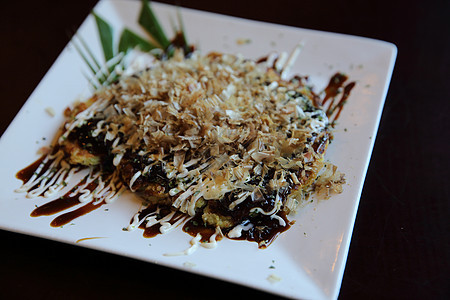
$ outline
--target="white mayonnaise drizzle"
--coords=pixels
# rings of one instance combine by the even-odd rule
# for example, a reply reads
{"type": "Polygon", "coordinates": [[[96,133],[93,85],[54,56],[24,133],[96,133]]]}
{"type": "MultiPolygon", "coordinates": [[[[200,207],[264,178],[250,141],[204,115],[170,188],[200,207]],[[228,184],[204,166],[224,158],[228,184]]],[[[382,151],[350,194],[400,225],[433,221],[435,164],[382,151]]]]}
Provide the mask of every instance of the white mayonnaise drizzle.
{"type": "MultiPolygon", "coordinates": [[[[14,191],[19,192],[27,192],[26,197],[33,198],[42,195],[47,198],[53,196],[67,186],[67,183],[80,168],[72,167],[67,163],[63,159],[65,153],[61,150],[56,153],[47,155],[38,167],[30,179],[19,188],[14,191]],[[46,165],[48,165],[47,170],[40,175],[46,165]]],[[[78,200],[82,203],[94,201],[93,204],[97,204],[103,201],[110,203],[117,199],[120,194],[126,189],[120,181],[116,171],[104,181],[100,172],[94,173],[94,169],[90,168],[89,174],[86,177],[83,184],[80,184],[67,196],[74,197],[78,195],[78,200]],[[97,185],[92,192],[86,187],[96,180],[97,185]]]]}
{"type": "Polygon", "coordinates": [[[221,233],[220,227],[216,227],[215,233],[209,238],[209,242],[202,243],[200,242],[202,238],[201,234],[199,232],[190,242],[191,246],[185,250],[180,252],[168,253],[162,254],[165,256],[179,256],[190,255],[194,253],[198,248],[198,246],[202,246],[203,248],[212,249],[217,247],[217,243],[216,238],[219,233],[222,237],[223,236],[222,231],[221,233]]]}
{"type": "Polygon", "coordinates": [[[223,237],[223,234],[219,226],[217,226],[215,230],[215,233],[209,238],[209,242],[199,244],[203,247],[208,249],[212,249],[217,247],[217,244],[216,237],[219,235],[223,237]]]}
{"type": "Polygon", "coordinates": [[[269,218],[273,219],[277,219],[279,223],[280,226],[285,227],[286,225],[286,223],[284,219],[277,215],[274,214],[269,218]]]}
{"type": "MultiPolygon", "coordinates": [[[[196,158],[177,166],[179,173],[167,169],[168,179],[176,176],[178,187],[170,190],[169,194],[173,196],[180,194],[172,205],[194,217],[196,202],[203,197],[207,198],[206,180],[198,179],[192,179],[202,172],[218,170],[231,158],[227,154],[216,158],[214,165],[207,162],[189,172],[187,168],[195,165],[202,159],[196,158]]],[[[79,170],[63,160],[64,153],[60,151],[53,155],[48,155],[28,182],[22,185],[16,192],[27,192],[27,197],[31,198],[43,195],[48,197],[65,188],[66,182],[79,170]],[[45,165],[49,165],[48,170],[38,177],[45,165]]],[[[91,167],[89,174],[82,185],[77,187],[69,196],[79,195],[79,202],[91,202],[95,204],[102,202],[109,203],[115,200],[126,188],[120,181],[116,172],[110,177],[103,179],[99,171],[95,173],[91,167]],[[96,188],[91,191],[92,187],[87,187],[95,181],[96,188]]],[[[116,113],[136,119],[136,115],[127,107],[121,108],[118,104],[107,106],[111,99],[95,100],[87,109],[77,114],[73,121],[65,125],[66,132],[58,138],[60,143],[67,139],[73,130],[85,124],[88,120],[93,118],[96,112],[109,108],[109,114],[116,113]]],[[[175,216],[176,212],[172,212],[158,220],[159,214],[159,207],[155,211],[140,219],[140,213],[135,214],[131,223],[126,229],[132,231],[145,222],[147,228],[157,224],[161,225],[159,230],[163,234],[167,233],[185,221],[185,217],[180,218],[172,224],[170,220],[175,216]]],[[[104,140],[112,141],[112,151],[115,155],[113,161],[114,166],[119,166],[127,147],[126,142],[117,137],[118,129],[105,126],[105,121],[101,120],[96,124],[96,128],[92,132],[92,137],[96,137],[103,132],[107,133],[104,140]]],[[[327,123],[326,115],[322,112],[305,113],[300,106],[302,98],[296,98],[297,105],[293,107],[292,102],[281,110],[285,115],[297,112],[296,116],[304,117],[309,116],[311,120],[307,123],[314,131],[318,132],[323,130],[327,123]],[[315,115],[321,118],[311,118],[315,115]]],[[[303,44],[298,44],[289,57],[283,52],[276,61],[273,55],[269,57],[267,61],[275,62],[275,68],[281,72],[281,78],[286,79],[288,73],[301,50],[303,44]]],[[[210,249],[217,246],[216,238],[219,234],[223,236],[220,227],[216,227],[215,233],[210,237],[208,242],[201,243],[202,237],[199,233],[190,241],[191,246],[182,252],[163,254],[167,256],[190,255],[200,246],[210,249]]],[[[282,202],[280,197],[277,193],[274,207],[268,212],[257,206],[249,211],[260,213],[278,221],[281,226],[286,226],[285,220],[276,214],[281,208],[282,202]]],[[[243,190],[229,206],[230,211],[250,197],[253,202],[263,196],[259,189],[253,189],[243,190]]],[[[211,107],[216,106],[236,93],[236,85],[232,82],[221,92],[220,97],[216,95],[207,100],[211,102],[211,107]]],[[[247,231],[255,226],[251,223],[236,225],[227,235],[231,238],[241,237],[243,230],[247,231]]],[[[272,152],[256,148],[250,152],[256,162],[273,156],[272,152]]],[[[149,170],[150,164],[143,171],[139,171],[134,174],[129,183],[130,191],[135,192],[133,186],[139,178],[149,170]]],[[[226,114],[231,121],[241,120],[241,111],[225,110],[226,114]]],[[[223,132],[217,129],[218,141],[229,142],[231,133],[223,132]]],[[[195,146],[195,141],[200,137],[185,135],[180,138],[190,143],[191,147],[195,146]]],[[[281,94],[284,87],[279,87],[279,81],[274,81],[266,89],[271,90],[278,90],[281,94]]],[[[220,70],[228,73],[234,81],[239,79],[231,74],[235,73],[231,67],[227,66],[220,70]]],[[[262,164],[254,166],[255,174],[262,173],[262,164]]],[[[300,184],[299,178],[292,172],[291,177],[295,184],[300,184]]],[[[236,175],[242,181],[246,173],[242,171],[236,175]]],[[[148,100],[143,106],[150,106],[157,100],[148,100]]],[[[175,111],[179,111],[180,107],[178,103],[172,102],[175,111]]],[[[142,93],[147,93],[146,87],[139,83],[142,93]]],[[[259,104],[258,110],[262,113],[265,105],[259,104]]],[[[199,82],[196,86],[192,86],[193,91],[201,87],[199,82]]],[[[286,182],[283,172],[279,182],[286,182]]],[[[158,118],[163,119],[161,111],[157,110],[158,118]]],[[[205,82],[209,79],[204,77],[201,81],[205,82]]],[[[121,73],[125,70],[114,70],[121,73]]],[[[196,116],[188,115],[193,118],[196,116]]]]}
{"type": "Polygon", "coordinates": [[[74,174],[78,171],[78,168],[70,168],[64,167],[57,172],[61,174],[56,179],[54,184],[49,186],[47,190],[44,194],[44,197],[48,198],[54,195],[58,192],[62,190],[67,184],[67,180],[68,182],[74,174]],[[61,172],[60,173],[61,170],[65,170],[61,172]]]}
{"type": "Polygon", "coordinates": [[[253,207],[255,208],[250,209],[250,212],[257,212],[266,215],[272,215],[278,212],[282,205],[282,202],[280,197],[278,193],[275,200],[276,202],[273,208],[269,212],[265,212],[262,208],[258,207],[253,207]]]}
{"type": "Polygon", "coordinates": [[[92,197],[91,192],[87,187],[89,184],[100,177],[100,173],[99,172],[95,173],[93,173],[94,171],[91,167],[89,174],[86,178],[84,184],[82,185],[77,186],[75,190],[69,195],[69,197],[73,197],[79,194],[81,194],[78,198],[80,202],[87,202],[92,200],[92,197]]]}
{"type": "Polygon", "coordinates": [[[131,179],[129,183],[129,187],[132,192],[135,192],[135,189],[133,189],[133,185],[135,182],[141,175],[142,174],[141,171],[139,171],[135,173],[131,179]]]}
{"type": "Polygon", "coordinates": [[[139,212],[134,215],[131,224],[125,229],[128,231],[133,231],[137,228],[144,222],[146,218],[142,218],[140,221],[139,218],[140,213],[139,212]]]}
{"type": "Polygon", "coordinates": [[[190,242],[191,246],[185,250],[180,252],[170,253],[166,253],[162,255],[166,256],[178,256],[189,255],[195,252],[197,249],[200,243],[200,241],[202,237],[199,232],[190,242]]]}
{"type": "Polygon", "coordinates": [[[179,220],[172,224],[169,221],[173,216],[175,213],[176,212],[172,212],[172,213],[168,215],[162,219],[160,220],[161,225],[160,229],[159,229],[162,234],[166,234],[179,225],[186,220],[184,218],[180,218],[179,220]]]}
{"type": "Polygon", "coordinates": [[[283,65],[281,73],[281,77],[283,80],[287,80],[290,70],[295,62],[303,47],[303,43],[300,43],[296,45],[296,46],[289,56],[289,57],[284,65],[283,65]]]}
{"type": "Polygon", "coordinates": [[[101,175],[98,180],[99,184],[94,190],[92,194],[95,201],[94,204],[97,204],[103,201],[106,203],[110,203],[114,201],[122,192],[126,190],[126,187],[120,182],[118,177],[117,172],[114,172],[112,176],[104,181],[103,181],[101,175]],[[117,187],[119,189],[117,192],[117,187]]]}
{"type": "Polygon", "coordinates": [[[123,152],[116,154],[113,160],[113,165],[117,167],[122,159],[125,153],[126,152],[123,152]]]}
{"type": "Polygon", "coordinates": [[[102,120],[98,122],[97,125],[96,129],[93,131],[92,132],[92,137],[96,137],[103,131],[102,127],[105,122],[105,120],[102,120]]]}
{"type": "Polygon", "coordinates": [[[83,125],[86,121],[87,120],[93,118],[94,114],[98,111],[101,111],[105,109],[109,102],[109,99],[102,99],[104,100],[94,102],[93,104],[83,111],[82,111],[76,115],[74,121],[71,122],[66,124],[66,130],[63,135],[61,135],[58,141],[61,143],[68,138],[68,137],[72,130],[83,125]]]}
{"type": "Polygon", "coordinates": [[[280,56],[279,57],[275,63],[275,69],[278,71],[282,71],[288,58],[288,56],[286,52],[281,52],[280,56]]]}
{"type": "Polygon", "coordinates": [[[251,223],[249,223],[245,225],[240,224],[236,226],[231,230],[228,233],[228,237],[231,238],[237,238],[241,237],[242,233],[242,231],[247,231],[254,227],[255,226],[251,223]]]}
{"type": "Polygon", "coordinates": [[[126,229],[128,231],[132,231],[139,227],[143,222],[147,221],[146,226],[146,228],[150,227],[160,222],[160,220],[156,220],[157,216],[158,215],[160,211],[158,207],[155,211],[151,212],[144,217],[140,221],[139,218],[141,211],[135,214],[131,223],[126,229]]]}
{"type": "Polygon", "coordinates": [[[141,211],[135,214],[131,223],[126,229],[128,231],[132,231],[139,227],[142,223],[146,222],[145,228],[147,228],[160,223],[161,227],[159,229],[162,234],[165,234],[169,232],[174,228],[181,224],[181,223],[185,221],[185,218],[181,218],[172,224],[170,221],[176,212],[174,211],[165,216],[157,221],[157,216],[160,211],[158,207],[156,210],[146,215],[144,218],[140,219],[139,218],[141,211]]]}
{"type": "Polygon", "coordinates": [[[62,160],[64,156],[64,152],[60,150],[56,153],[47,155],[38,167],[30,179],[19,188],[14,191],[20,193],[27,192],[26,198],[34,198],[43,194],[44,197],[49,197],[63,189],[66,185],[66,183],[78,169],[70,167],[66,162],[62,160]],[[39,175],[46,164],[50,164],[45,172],[39,175]]]}
{"type": "Polygon", "coordinates": [[[241,192],[237,197],[238,199],[234,201],[229,205],[229,209],[232,210],[238,205],[243,202],[250,196],[252,195],[252,192],[248,191],[243,191],[245,192],[241,192]]]}

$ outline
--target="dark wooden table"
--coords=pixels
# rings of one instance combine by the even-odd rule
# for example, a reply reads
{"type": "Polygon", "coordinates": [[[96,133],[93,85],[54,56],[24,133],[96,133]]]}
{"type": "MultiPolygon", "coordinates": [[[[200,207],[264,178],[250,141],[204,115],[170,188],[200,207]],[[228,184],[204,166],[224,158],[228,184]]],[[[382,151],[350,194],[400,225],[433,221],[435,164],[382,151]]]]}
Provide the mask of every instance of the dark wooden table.
{"type": "MultiPolygon", "coordinates": [[[[340,294],[341,299],[450,299],[449,179],[450,125],[449,119],[450,85],[450,0],[409,1],[381,0],[358,1],[350,0],[335,1],[239,0],[217,1],[177,1],[183,6],[246,18],[307,28],[357,35],[389,41],[397,45],[399,53],[362,195],[340,294]]],[[[73,299],[84,298],[183,299],[209,299],[212,291],[224,297],[270,299],[272,295],[211,279],[172,270],[135,260],[0,230],[0,299],[73,299]]],[[[71,34],[81,23],[95,4],[95,0],[73,1],[10,1],[2,1],[0,23],[1,93],[0,132],[3,132],[69,40],[71,34]]]]}

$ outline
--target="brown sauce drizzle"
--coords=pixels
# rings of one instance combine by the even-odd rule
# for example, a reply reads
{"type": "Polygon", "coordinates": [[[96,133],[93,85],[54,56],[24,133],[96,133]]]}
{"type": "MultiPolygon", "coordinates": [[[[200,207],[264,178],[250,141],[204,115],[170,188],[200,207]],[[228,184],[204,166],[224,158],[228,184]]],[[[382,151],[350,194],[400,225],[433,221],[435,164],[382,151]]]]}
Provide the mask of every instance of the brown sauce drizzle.
{"type": "Polygon", "coordinates": [[[78,243],[83,242],[88,240],[101,239],[106,237],[89,237],[87,238],[83,238],[79,239],[74,243],[78,243]]]}
{"type": "Polygon", "coordinates": [[[256,63],[259,64],[264,62],[268,62],[267,61],[269,57],[270,56],[263,56],[256,60],[256,63]]]}
{"type": "MultiPolygon", "coordinates": [[[[258,247],[262,249],[267,247],[283,232],[289,229],[294,222],[289,221],[285,213],[283,212],[278,212],[277,215],[281,217],[285,222],[287,226],[280,226],[278,219],[272,219],[268,216],[262,219],[256,220],[253,227],[248,230],[243,230],[240,238],[231,238],[229,239],[241,240],[245,240],[258,243],[258,247]]],[[[199,233],[201,237],[200,242],[209,242],[211,237],[215,234],[217,228],[205,224],[200,215],[191,218],[186,214],[176,211],[173,217],[167,222],[173,224],[182,219],[188,219],[184,224],[182,230],[193,237],[196,237],[199,233]]],[[[143,237],[147,238],[151,238],[161,234],[160,230],[161,224],[159,223],[146,228],[146,221],[139,225],[139,229],[143,230],[143,237]]],[[[155,205],[151,205],[139,213],[138,217],[140,222],[149,215],[157,211],[159,206],[155,205]]],[[[160,206],[157,218],[159,220],[174,211],[168,206],[160,206]]],[[[229,228],[221,230],[225,237],[232,228],[229,228]]],[[[216,241],[220,241],[223,237],[222,235],[218,235],[215,237],[216,241]]],[[[129,221],[131,225],[133,220],[129,221]]],[[[245,222],[250,224],[250,221],[245,222]]]]}
{"type": "MultiPolygon", "coordinates": [[[[241,236],[237,238],[230,238],[234,240],[244,240],[258,243],[257,244],[260,249],[265,249],[283,232],[289,229],[294,222],[290,222],[287,218],[285,212],[278,212],[277,215],[281,217],[286,222],[286,226],[280,226],[278,220],[268,218],[264,220],[264,225],[254,224],[254,226],[248,230],[242,230],[241,236]]],[[[183,227],[183,231],[194,237],[199,233],[202,237],[201,242],[208,242],[211,236],[216,232],[214,227],[205,225],[200,216],[197,216],[187,221],[183,227]]],[[[226,236],[230,232],[232,228],[225,229],[222,229],[222,233],[226,236]]],[[[222,239],[221,235],[216,235],[216,242],[222,239]]],[[[251,222],[247,220],[241,225],[246,225],[251,222]]]]}
{"type": "Polygon", "coordinates": [[[341,73],[337,73],[331,77],[329,82],[327,86],[324,91],[325,91],[325,96],[322,103],[324,105],[328,100],[333,98],[337,96],[339,93],[339,89],[343,86],[344,82],[349,78],[347,76],[341,73]]]}
{"type": "Polygon", "coordinates": [[[189,45],[186,40],[186,38],[183,32],[184,31],[177,31],[175,36],[171,41],[168,48],[167,47],[166,52],[170,52],[171,47],[172,48],[178,48],[183,49],[185,57],[189,57],[195,50],[195,46],[193,45],[189,45]]]}
{"type": "Polygon", "coordinates": [[[44,216],[48,216],[61,212],[74,206],[80,203],[78,197],[76,196],[72,197],[68,197],[66,194],[65,196],[49,202],[43,205],[38,207],[31,212],[30,216],[33,217],[44,216]]]}
{"type": "MultiPolygon", "coordinates": [[[[152,226],[145,228],[144,229],[143,237],[148,238],[154,237],[162,233],[160,232],[161,224],[160,225],[159,223],[152,226]]],[[[182,219],[187,217],[186,215],[180,212],[176,212],[172,218],[168,221],[171,224],[173,224],[182,219]]],[[[142,229],[141,225],[140,228],[142,229]]]]}
{"type": "MultiPolygon", "coordinates": [[[[265,248],[271,244],[279,234],[289,229],[293,223],[288,220],[284,212],[276,213],[285,220],[286,226],[280,227],[277,219],[264,218],[264,226],[260,226],[256,223],[250,230],[243,230],[241,237],[232,239],[257,242],[259,248],[265,248]]],[[[43,216],[48,216],[63,212],[75,206],[80,204],[79,198],[81,194],[70,196],[76,188],[86,183],[86,177],[72,189],[61,197],[50,201],[43,205],[38,207],[31,212],[30,216],[34,217],[43,216]]],[[[168,222],[173,224],[183,219],[190,219],[183,226],[183,231],[194,237],[199,233],[202,237],[201,242],[209,242],[210,238],[216,231],[215,227],[206,225],[199,216],[192,218],[183,213],[176,211],[168,222]]],[[[69,223],[77,218],[93,211],[105,204],[104,200],[97,203],[90,202],[72,211],[64,213],[56,217],[50,224],[53,227],[60,227],[69,223]]],[[[35,173],[45,158],[44,155],[29,166],[17,172],[16,177],[26,183],[35,173]]],[[[146,238],[151,238],[161,234],[160,229],[162,224],[158,223],[149,227],[145,227],[145,221],[138,227],[144,231],[142,236],[146,238]]],[[[152,205],[139,212],[139,220],[141,220],[157,210],[157,205],[152,205]]],[[[170,214],[173,210],[169,205],[159,207],[158,220],[170,214]]],[[[85,188],[92,191],[97,187],[96,183],[92,182],[85,188]]],[[[45,172],[48,168],[52,161],[49,161],[42,169],[40,173],[45,172]]],[[[225,236],[232,228],[222,230],[225,236]]],[[[223,236],[216,235],[216,241],[222,240],[223,236]]]]}
{"type": "MultiPolygon", "coordinates": [[[[86,178],[85,178],[80,182],[72,189],[64,195],[43,205],[38,207],[29,215],[33,217],[44,216],[49,216],[63,211],[75,206],[80,203],[79,198],[80,195],[78,194],[71,196],[70,195],[75,191],[77,187],[82,185],[86,183],[86,178]]],[[[91,183],[85,188],[91,191],[95,188],[95,184],[91,183]]]]}
{"type": "Polygon", "coordinates": [[[336,73],[330,80],[327,86],[324,91],[325,92],[325,96],[322,102],[323,107],[330,99],[326,113],[327,117],[330,118],[331,123],[334,124],[339,117],[346,101],[349,96],[351,91],[357,83],[351,82],[344,86],[344,85],[348,78],[348,76],[341,73],[336,73]],[[337,96],[342,92],[340,100],[335,103],[337,96]],[[337,109],[337,112],[331,121],[331,117],[337,109]]]}
{"type": "MultiPolygon", "coordinates": [[[[285,212],[280,211],[276,214],[285,221],[286,225],[282,227],[276,218],[272,219],[269,215],[250,220],[245,220],[240,224],[244,225],[252,223],[253,227],[247,230],[242,230],[240,237],[230,239],[251,241],[258,243],[258,248],[266,248],[274,241],[279,234],[289,229],[294,222],[288,220],[285,212]]],[[[344,86],[348,76],[338,73],[331,78],[329,83],[325,90],[325,96],[321,104],[324,105],[329,101],[328,107],[325,114],[330,118],[337,111],[332,121],[333,124],[338,118],[346,101],[355,85],[355,82],[351,82],[344,86]],[[336,101],[336,97],[341,94],[340,100],[336,101]]],[[[208,242],[211,237],[216,231],[215,227],[206,225],[201,218],[201,215],[191,218],[185,214],[177,211],[168,222],[173,224],[183,219],[189,219],[183,226],[183,231],[194,237],[199,233],[202,237],[201,242],[208,242]]],[[[37,208],[31,212],[30,216],[34,217],[51,215],[65,211],[79,204],[80,192],[73,196],[69,195],[75,190],[71,190],[60,198],[51,201],[37,208]]],[[[63,214],[55,218],[50,224],[53,227],[60,227],[69,223],[75,219],[91,212],[105,204],[104,200],[96,202],[90,202],[72,211],[63,214]]],[[[24,184],[30,180],[44,160],[46,156],[44,155],[27,167],[17,172],[16,178],[23,181],[24,184]]],[[[139,227],[143,231],[143,237],[148,238],[154,237],[160,234],[161,223],[148,227],[147,228],[144,221],[139,227]]],[[[158,209],[156,204],[148,207],[139,213],[139,221],[158,209]]],[[[159,206],[158,220],[165,217],[173,211],[170,206],[159,206]]],[[[329,137],[327,136],[316,145],[318,152],[323,152],[329,137]]],[[[42,168],[38,175],[42,174],[47,171],[50,165],[54,161],[50,160],[42,168]]],[[[86,188],[92,191],[96,188],[97,184],[92,182],[86,188]]],[[[225,236],[234,227],[221,230],[225,236]]],[[[84,185],[86,178],[77,184],[75,188],[84,185]]],[[[263,62],[267,60],[267,57],[263,57],[257,62],[263,62]]],[[[222,235],[216,235],[217,241],[222,239],[222,235]]],[[[267,203],[269,209],[273,203],[267,203]]]]}
{"type": "Polygon", "coordinates": [[[139,228],[144,230],[143,235],[144,238],[152,238],[160,234],[161,234],[160,229],[161,225],[160,224],[156,224],[152,226],[147,228],[144,226],[140,226],[139,228]]]}
{"type": "MultiPolygon", "coordinates": [[[[328,107],[326,110],[326,114],[330,121],[333,127],[339,117],[352,89],[353,89],[356,84],[354,81],[344,85],[348,78],[348,76],[342,73],[335,73],[331,78],[326,88],[324,89],[325,95],[324,99],[321,102],[319,97],[313,92],[313,102],[315,107],[325,106],[326,103],[330,100],[328,107]],[[340,100],[335,103],[336,99],[339,94],[341,94],[340,100]],[[337,109],[337,112],[332,120],[331,117],[337,109]]],[[[290,80],[297,80],[300,86],[304,85],[302,83],[303,79],[307,79],[309,77],[303,77],[296,75],[290,80]]],[[[257,64],[267,62],[269,56],[264,56],[255,61],[257,64]]],[[[272,68],[275,69],[275,65],[278,59],[278,56],[273,63],[272,68]]]]}
{"type": "Polygon", "coordinates": [[[102,201],[96,204],[95,205],[92,201],[79,208],[73,211],[66,213],[63,214],[55,218],[50,224],[53,227],[60,227],[69,223],[75,219],[79,217],[89,213],[97,209],[102,206],[106,202],[102,201]]]}
{"type": "MultiPolygon", "coordinates": [[[[143,238],[151,238],[161,234],[160,228],[162,227],[160,223],[147,227],[146,226],[146,222],[144,222],[138,227],[143,230],[143,238]]],[[[139,213],[138,217],[140,222],[149,215],[157,211],[158,207],[157,205],[150,205],[139,213]]],[[[157,219],[159,220],[165,217],[174,211],[170,206],[166,205],[164,206],[159,206],[159,211],[157,215],[157,219]]],[[[178,211],[175,211],[175,214],[167,221],[171,224],[173,224],[184,218],[185,219],[189,217],[187,215],[178,211]]],[[[130,223],[131,224],[133,220],[131,220],[130,223]]]]}
{"type": "MultiPolygon", "coordinates": [[[[183,231],[194,237],[198,234],[200,234],[202,238],[199,242],[208,242],[210,238],[215,232],[216,231],[214,227],[205,225],[201,217],[202,216],[197,216],[193,218],[192,218],[185,223],[183,227],[183,231]]],[[[216,241],[218,241],[222,239],[223,238],[219,235],[216,236],[216,241]]]]}
{"type": "MultiPolygon", "coordinates": [[[[62,212],[81,203],[78,198],[83,194],[78,193],[73,196],[69,196],[76,188],[85,184],[87,178],[83,178],[73,189],[57,199],[51,200],[45,204],[33,210],[30,215],[32,217],[47,216],[62,212]]],[[[81,216],[91,212],[106,203],[102,201],[95,204],[91,202],[79,208],[56,217],[50,224],[53,227],[60,227],[69,223],[75,219],[81,216]]],[[[24,184],[30,180],[46,157],[44,155],[33,163],[16,173],[16,178],[22,180],[24,184]]],[[[49,160],[38,174],[42,174],[47,171],[53,160],[49,160]]],[[[86,188],[92,192],[98,185],[94,182],[88,184],[86,188]]]]}
{"type": "Polygon", "coordinates": [[[288,220],[285,212],[280,211],[276,215],[280,216],[285,222],[287,226],[280,226],[278,219],[266,219],[263,226],[255,224],[251,229],[247,230],[243,230],[240,238],[232,238],[238,240],[245,240],[254,242],[258,243],[258,247],[262,249],[266,248],[283,232],[289,229],[294,223],[294,221],[291,222],[288,220]]]}
{"type": "MultiPolygon", "coordinates": [[[[47,155],[44,155],[27,167],[21,170],[16,174],[16,178],[20,180],[24,183],[28,182],[35,173],[38,168],[40,165],[44,160],[46,156],[47,155]]],[[[43,170],[45,169],[47,168],[43,168],[43,170]]]]}

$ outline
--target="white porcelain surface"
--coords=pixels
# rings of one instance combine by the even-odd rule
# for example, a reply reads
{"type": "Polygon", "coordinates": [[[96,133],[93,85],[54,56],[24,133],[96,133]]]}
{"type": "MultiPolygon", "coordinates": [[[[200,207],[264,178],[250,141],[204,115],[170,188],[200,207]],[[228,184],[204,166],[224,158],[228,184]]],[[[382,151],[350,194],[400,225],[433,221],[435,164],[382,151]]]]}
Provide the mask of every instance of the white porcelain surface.
{"type": "MultiPolygon", "coordinates": [[[[221,279],[293,298],[324,299],[337,299],[341,282],[360,196],[396,55],[396,47],[389,43],[363,38],[302,29],[251,21],[191,10],[181,9],[189,41],[203,52],[215,51],[239,53],[248,58],[259,58],[273,51],[290,51],[301,41],[304,47],[292,70],[292,74],[308,75],[318,91],[323,88],[334,73],[341,70],[357,83],[340,118],[327,158],[338,166],[346,175],[347,182],[343,193],[324,201],[317,201],[301,210],[294,218],[297,222],[267,249],[261,250],[253,243],[240,241],[222,240],[218,248],[211,250],[200,248],[190,256],[166,257],[163,253],[176,252],[189,248],[190,236],[178,230],[150,239],[142,238],[142,231],[126,232],[121,230],[139,208],[140,200],[128,193],[112,204],[79,218],[62,228],[54,228],[49,225],[54,216],[33,218],[29,214],[35,207],[49,201],[43,198],[29,199],[13,191],[22,184],[15,176],[16,172],[38,159],[37,149],[48,144],[61,124],[63,110],[75,100],[90,94],[83,72],[87,73],[86,67],[72,46],[68,45],[28,100],[0,140],[0,228],[109,252],[221,279]],[[56,115],[51,117],[46,108],[52,108],[56,115]],[[90,237],[103,237],[77,242],[77,240],[90,237]],[[281,279],[275,282],[269,280],[270,275],[281,279]],[[249,39],[248,43],[237,43],[249,39]]],[[[100,1],[94,10],[117,28],[127,26],[139,31],[135,21],[140,5],[139,1],[100,1]]],[[[100,48],[93,18],[89,16],[78,31],[100,56],[100,48]]],[[[175,18],[175,7],[153,3],[153,8],[171,36],[170,17],[175,18]]]]}

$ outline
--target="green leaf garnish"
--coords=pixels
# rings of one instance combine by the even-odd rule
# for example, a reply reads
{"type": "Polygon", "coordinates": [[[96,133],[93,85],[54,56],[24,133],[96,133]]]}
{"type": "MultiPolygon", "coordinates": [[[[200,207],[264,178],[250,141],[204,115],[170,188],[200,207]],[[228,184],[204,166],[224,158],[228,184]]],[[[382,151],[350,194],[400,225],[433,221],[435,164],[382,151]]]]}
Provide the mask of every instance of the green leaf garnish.
{"type": "Polygon", "coordinates": [[[91,51],[82,37],[77,35],[78,40],[84,50],[85,52],[86,50],[87,55],[85,54],[84,53],[80,46],[74,41],[74,45],[79,53],[88,65],[92,72],[95,73],[101,68],[101,66],[91,51]],[[92,64],[93,64],[95,65],[93,67],[92,64]]]}
{"type": "Polygon", "coordinates": [[[139,24],[147,31],[164,50],[170,45],[170,41],[167,38],[163,30],[158,21],[151,8],[148,0],[142,0],[142,6],[138,21],[139,24]]]}
{"type": "Polygon", "coordinates": [[[92,12],[96,22],[104,57],[102,64],[95,56],[86,43],[79,35],[71,41],[91,72],[92,76],[85,75],[93,89],[96,90],[103,86],[105,86],[117,81],[120,76],[116,71],[124,68],[124,58],[128,51],[137,48],[144,52],[148,52],[156,48],[162,49],[163,53],[159,58],[168,57],[172,56],[176,48],[182,48],[186,56],[194,50],[188,45],[185,34],[179,11],[177,11],[178,21],[180,28],[175,30],[176,35],[173,41],[169,41],[151,8],[148,0],[142,0],[142,5],[139,17],[138,22],[150,36],[149,40],[142,37],[129,29],[124,29],[120,36],[119,43],[114,43],[113,28],[109,23],[94,12],[92,12]]]}
{"type": "Polygon", "coordinates": [[[106,80],[106,74],[99,73],[101,66],[89,48],[81,37],[77,35],[77,40],[73,39],[72,43],[77,51],[88,67],[94,76],[93,78],[85,74],[84,75],[88,80],[94,90],[98,89],[98,85],[102,85],[106,80]],[[81,46],[77,43],[80,42],[81,46]]]}
{"type": "Polygon", "coordinates": [[[105,61],[109,61],[113,58],[115,54],[113,48],[113,30],[111,26],[107,22],[94,12],[92,13],[94,16],[96,21],[99,34],[102,47],[104,55],[105,61]]]}
{"type": "Polygon", "coordinates": [[[126,53],[128,50],[133,49],[137,47],[140,51],[147,52],[158,47],[144,39],[135,33],[128,29],[125,29],[122,34],[120,40],[118,48],[118,51],[126,53]]]}

